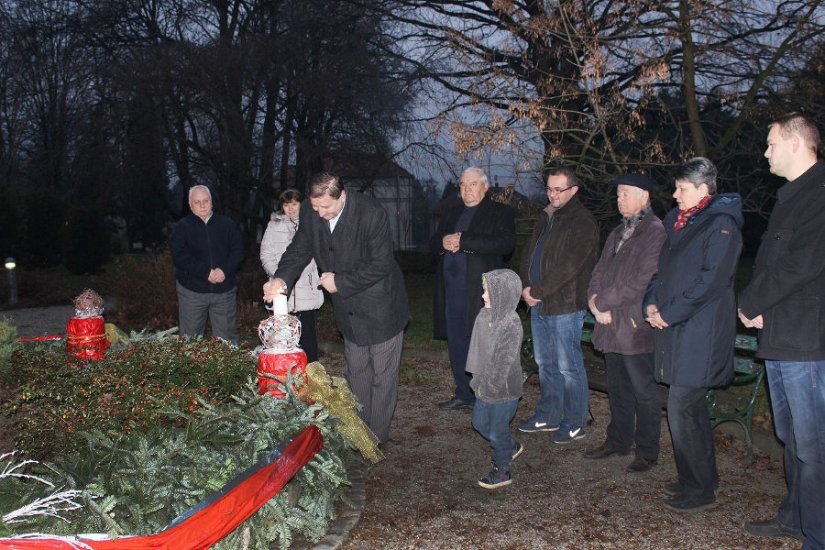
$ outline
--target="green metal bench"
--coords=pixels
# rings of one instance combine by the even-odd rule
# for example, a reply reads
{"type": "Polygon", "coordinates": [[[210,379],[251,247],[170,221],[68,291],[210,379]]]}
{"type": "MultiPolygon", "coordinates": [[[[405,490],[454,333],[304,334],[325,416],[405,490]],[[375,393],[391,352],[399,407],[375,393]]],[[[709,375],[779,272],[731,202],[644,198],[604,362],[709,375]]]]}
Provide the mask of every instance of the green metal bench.
{"type": "Polygon", "coordinates": [[[728,388],[710,389],[705,397],[713,428],[725,422],[736,422],[741,426],[744,432],[747,448],[747,458],[753,458],[753,422],[754,410],[763,381],[765,373],[764,365],[753,357],[757,346],[756,337],[745,335],[737,335],[735,348],[736,352],[734,365],[735,369],[735,378],[728,388]]]}
{"type": "MultiPolygon", "coordinates": [[[[753,458],[753,419],[755,407],[765,374],[764,365],[753,357],[757,346],[756,338],[748,335],[737,335],[735,345],[735,378],[729,387],[708,390],[706,401],[713,429],[725,422],[735,422],[741,426],[744,432],[748,458],[753,458]]],[[[527,334],[522,343],[522,364],[523,378],[525,382],[533,375],[538,373],[538,367],[534,360],[532,338],[527,334]]],[[[606,379],[602,365],[588,367],[588,382],[591,389],[598,391],[607,392],[606,379]]],[[[595,320],[589,313],[585,318],[581,341],[585,343],[590,343],[595,320]]],[[[666,392],[663,385],[663,409],[666,404],[666,392]]]]}

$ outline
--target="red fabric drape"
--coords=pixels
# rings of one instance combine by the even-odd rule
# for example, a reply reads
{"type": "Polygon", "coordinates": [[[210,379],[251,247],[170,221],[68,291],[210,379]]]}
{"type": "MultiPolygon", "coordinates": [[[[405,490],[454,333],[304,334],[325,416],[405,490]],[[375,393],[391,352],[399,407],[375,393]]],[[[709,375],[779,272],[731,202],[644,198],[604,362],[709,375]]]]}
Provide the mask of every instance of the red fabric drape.
{"type": "Polygon", "coordinates": [[[272,463],[259,469],[209,506],[197,511],[179,524],[153,535],[121,538],[115,540],[97,541],[79,538],[75,545],[61,539],[0,539],[0,550],[67,550],[88,547],[94,550],[197,550],[206,549],[228,535],[282,489],[289,480],[323,447],[323,439],[318,428],[312,425],[303,430],[285,449],[283,453],[272,463]]]}
{"type": "Polygon", "coordinates": [[[64,335],[55,334],[50,335],[46,335],[30,337],[18,337],[17,341],[21,343],[35,342],[60,340],[64,338],[64,335]]]}

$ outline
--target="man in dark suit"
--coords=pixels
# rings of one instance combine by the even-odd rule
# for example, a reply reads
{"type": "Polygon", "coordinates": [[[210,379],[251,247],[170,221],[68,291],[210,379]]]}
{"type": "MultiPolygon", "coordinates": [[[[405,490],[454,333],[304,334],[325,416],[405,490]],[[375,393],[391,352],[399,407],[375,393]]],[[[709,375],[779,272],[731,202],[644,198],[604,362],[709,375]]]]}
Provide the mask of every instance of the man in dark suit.
{"type": "Polygon", "coordinates": [[[452,398],[437,405],[443,410],[471,409],[476,398],[469,386],[471,375],[465,372],[465,368],[471,333],[477,315],[483,305],[481,277],[483,273],[504,267],[506,257],[512,253],[515,243],[515,231],[514,212],[509,206],[492,201],[488,193],[489,185],[487,177],[483,170],[473,167],[464,170],[459,181],[460,201],[456,201],[442,216],[437,229],[430,241],[431,249],[438,259],[434,312],[434,334],[436,338],[447,339],[456,389],[452,398]]]}
{"type": "Polygon", "coordinates": [[[396,405],[403,332],[410,316],[405,285],[402,273],[393,256],[393,241],[386,212],[373,198],[357,193],[348,194],[337,176],[322,172],[311,179],[309,185],[309,200],[302,203],[298,230],[284,253],[272,280],[264,286],[264,301],[271,301],[274,296],[290,288],[313,257],[321,270],[320,285],[331,295],[337,326],[344,338],[347,367],[346,379],[363,408],[360,415],[382,443],[389,439],[390,425],[396,405]]]}

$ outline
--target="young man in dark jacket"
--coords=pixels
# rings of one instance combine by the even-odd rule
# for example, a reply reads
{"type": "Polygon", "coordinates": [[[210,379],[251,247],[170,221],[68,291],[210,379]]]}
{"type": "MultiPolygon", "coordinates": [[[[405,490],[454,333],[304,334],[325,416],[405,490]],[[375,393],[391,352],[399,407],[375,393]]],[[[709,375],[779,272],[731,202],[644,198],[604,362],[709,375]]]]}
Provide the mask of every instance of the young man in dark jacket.
{"type": "Polygon", "coordinates": [[[599,251],[599,229],[594,217],[579,200],[577,193],[581,184],[573,170],[567,166],[549,170],[546,189],[549,205],[536,224],[530,246],[523,258],[523,278],[527,283],[521,296],[531,309],[531,327],[535,360],[538,364],[541,395],[533,416],[519,425],[519,430],[526,432],[554,432],[551,439],[555,443],[564,444],[584,437],[588,410],[588,385],[581,347],[582,328],[588,300],[587,288],[599,251]]]}
{"type": "Polygon", "coordinates": [[[803,549],[825,548],[825,508],[821,505],[825,490],[825,336],[825,163],[816,156],[821,144],[819,131],[811,121],[796,113],[775,121],[770,127],[765,154],[772,173],[788,180],[777,192],[777,201],[755,261],[753,279],[739,297],[739,317],[745,326],[760,329],[757,355],[765,359],[776,435],[785,445],[785,470],[788,492],[774,519],[746,523],[746,531],[753,535],[790,537],[805,540],[803,549]]]}

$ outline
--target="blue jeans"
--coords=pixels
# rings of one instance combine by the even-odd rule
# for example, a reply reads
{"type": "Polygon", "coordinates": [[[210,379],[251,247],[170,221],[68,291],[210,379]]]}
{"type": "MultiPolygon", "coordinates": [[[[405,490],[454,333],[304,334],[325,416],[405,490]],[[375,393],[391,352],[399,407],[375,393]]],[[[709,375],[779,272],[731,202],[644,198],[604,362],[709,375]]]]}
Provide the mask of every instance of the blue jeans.
{"type": "Polygon", "coordinates": [[[490,442],[492,449],[492,460],[499,469],[509,471],[509,467],[516,444],[510,430],[510,423],[514,417],[518,406],[518,399],[499,403],[489,403],[477,398],[473,410],[472,425],[482,436],[490,442]]]}
{"type": "Polygon", "coordinates": [[[778,522],[789,529],[801,531],[805,538],[803,549],[825,549],[825,509],[822,505],[822,496],[825,492],[825,360],[805,362],[783,361],[766,361],[772,412],[777,437],[785,444],[784,463],[788,494],[781,504],[777,516],[778,522]]]}
{"type": "Polygon", "coordinates": [[[668,394],[667,413],[673,446],[679,484],[684,488],[684,495],[713,501],[719,477],[716,465],[713,437],[706,401],[707,388],[699,388],[671,385],[668,394]]]}
{"type": "Polygon", "coordinates": [[[558,426],[564,421],[572,427],[581,427],[586,424],[588,409],[588,385],[581,347],[582,331],[585,309],[566,314],[544,316],[540,314],[540,306],[536,306],[531,309],[531,327],[535,360],[539,367],[539,376],[541,396],[536,408],[534,418],[539,421],[546,421],[552,426],[558,426]]]}

